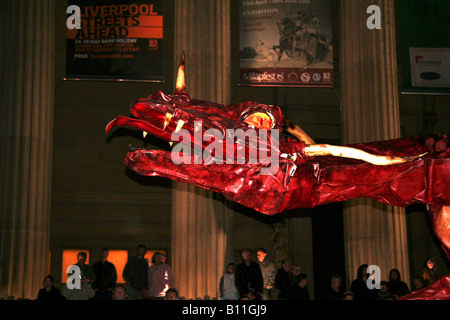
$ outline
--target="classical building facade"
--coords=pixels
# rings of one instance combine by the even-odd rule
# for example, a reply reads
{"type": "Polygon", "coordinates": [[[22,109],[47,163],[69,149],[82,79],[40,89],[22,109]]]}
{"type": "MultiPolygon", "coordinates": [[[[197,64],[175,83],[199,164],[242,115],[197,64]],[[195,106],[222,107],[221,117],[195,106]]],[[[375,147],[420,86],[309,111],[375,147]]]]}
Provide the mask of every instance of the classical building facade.
{"type": "Polygon", "coordinates": [[[222,197],[186,184],[176,184],[161,178],[144,178],[125,168],[122,162],[130,144],[140,147],[160,147],[161,141],[143,140],[141,135],[122,129],[107,135],[104,130],[107,123],[118,115],[125,114],[132,100],[160,91],[173,92],[177,64],[182,50],[186,52],[186,88],[192,97],[226,104],[251,100],[279,106],[318,142],[341,144],[432,133],[448,133],[450,96],[404,95],[400,93],[396,1],[382,0],[371,1],[351,0],[332,1],[332,17],[336,84],[334,88],[279,88],[241,87],[237,85],[239,62],[237,1],[209,0],[164,1],[164,82],[65,81],[66,2],[52,0],[18,0],[0,3],[1,100],[4,105],[0,131],[0,222],[0,297],[12,296],[34,299],[46,275],[51,273],[59,287],[64,285],[65,252],[88,251],[90,264],[98,260],[103,247],[132,256],[138,244],[145,244],[150,251],[163,250],[174,272],[176,288],[187,298],[217,297],[219,280],[229,262],[240,263],[240,251],[244,248],[266,248],[271,258],[276,259],[273,233],[281,231],[275,228],[283,223],[283,252],[309,276],[311,296],[321,298],[328,287],[330,273],[340,272],[348,283],[355,278],[358,266],[364,263],[380,265],[384,280],[390,268],[398,268],[406,282],[428,256],[435,256],[444,272],[447,266],[421,207],[395,208],[360,200],[311,209],[295,210],[274,216],[267,216],[225,201],[222,197]],[[366,7],[377,3],[382,9],[383,24],[379,31],[366,28],[366,7]],[[430,129],[424,121],[424,110],[432,104],[437,120],[430,129]]]}

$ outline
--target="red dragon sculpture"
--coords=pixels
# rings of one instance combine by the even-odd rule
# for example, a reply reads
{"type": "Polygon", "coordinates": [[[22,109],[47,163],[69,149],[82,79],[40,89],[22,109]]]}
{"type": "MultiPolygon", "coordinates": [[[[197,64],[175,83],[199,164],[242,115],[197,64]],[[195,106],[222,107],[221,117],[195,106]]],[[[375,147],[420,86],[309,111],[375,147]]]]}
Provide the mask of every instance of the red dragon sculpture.
{"type": "MultiPolygon", "coordinates": [[[[450,144],[448,135],[403,138],[341,146],[317,144],[299,127],[284,117],[279,107],[250,102],[227,105],[193,99],[184,90],[184,53],[179,68],[175,94],[169,95],[159,92],[133,102],[131,106],[132,117],[118,116],[107,125],[106,132],[117,126],[129,126],[170,142],[178,143],[172,151],[140,149],[134,149],[127,154],[125,164],[140,175],[165,177],[173,180],[190,183],[222,194],[230,200],[254,209],[264,214],[273,215],[288,209],[313,207],[329,203],[364,197],[391,205],[404,207],[416,203],[426,203],[434,231],[440,240],[443,249],[450,259],[450,144]],[[235,132],[254,134],[235,139],[235,132]]],[[[450,281],[445,277],[441,281],[450,281]]]]}

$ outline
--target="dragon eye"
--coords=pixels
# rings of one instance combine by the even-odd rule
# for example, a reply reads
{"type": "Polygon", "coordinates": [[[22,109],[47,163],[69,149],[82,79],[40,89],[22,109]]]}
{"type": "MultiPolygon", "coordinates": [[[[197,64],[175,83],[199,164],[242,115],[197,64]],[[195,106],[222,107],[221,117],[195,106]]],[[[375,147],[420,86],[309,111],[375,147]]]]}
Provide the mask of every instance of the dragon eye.
{"type": "Polygon", "coordinates": [[[252,127],[255,127],[259,129],[265,129],[269,130],[273,127],[275,123],[272,115],[267,113],[259,112],[258,113],[254,113],[246,117],[243,121],[248,124],[252,127]]]}

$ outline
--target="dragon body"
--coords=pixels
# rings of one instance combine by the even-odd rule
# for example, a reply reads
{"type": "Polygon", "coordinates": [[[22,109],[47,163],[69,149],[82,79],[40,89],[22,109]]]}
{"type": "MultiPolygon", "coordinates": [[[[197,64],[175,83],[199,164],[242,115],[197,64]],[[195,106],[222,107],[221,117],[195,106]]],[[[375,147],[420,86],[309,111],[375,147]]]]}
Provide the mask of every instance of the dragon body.
{"type": "Polygon", "coordinates": [[[391,205],[404,207],[416,203],[427,204],[434,231],[441,241],[442,247],[450,259],[450,142],[448,135],[402,138],[340,146],[317,144],[301,129],[283,116],[280,108],[251,101],[229,105],[193,99],[186,93],[184,85],[184,57],[179,69],[175,93],[171,95],[157,92],[145,98],[138,99],[131,104],[131,117],[118,116],[106,126],[106,133],[118,126],[128,126],[175,144],[171,151],[136,148],[130,151],[125,158],[125,164],[131,169],[143,176],[157,176],[188,183],[223,194],[228,199],[269,215],[296,208],[310,208],[332,202],[342,201],[362,197],[369,198],[391,205]],[[253,134],[246,136],[236,136],[236,132],[253,134]]]}

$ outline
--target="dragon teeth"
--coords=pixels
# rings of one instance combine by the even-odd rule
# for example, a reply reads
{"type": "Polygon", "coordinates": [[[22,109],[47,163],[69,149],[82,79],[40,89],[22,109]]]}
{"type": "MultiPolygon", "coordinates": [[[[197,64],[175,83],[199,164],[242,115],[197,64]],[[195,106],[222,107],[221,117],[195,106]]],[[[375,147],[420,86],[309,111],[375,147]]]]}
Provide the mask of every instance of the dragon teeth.
{"type": "Polygon", "coordinates": [[[163,130],[165,130],[168,125],[169,124],[171,120],[173,115],[172,114],[167,112],[165,115],[164,125],[163,130]]]}
{"type": "Polygon", "coordinates": [[[183,126],[185,122],[183,120],[179,120],[177,124],[177,126],[174,132],[177,133],[180,131],[183,126]]]}
{"type": "Polygon", "coordinates": [[[194,133],[196,133],[200,131],[202,126],[203,125],[199,122],[197,121],[195,122],[194,123],[194,128],[195,126],[194,131],[194,133]]]}
{"type": "Polygon", "coordinates": [[[143,138],[147,138],[146,137],[148,133],[145,131],[143,131],[143,138]]]}

